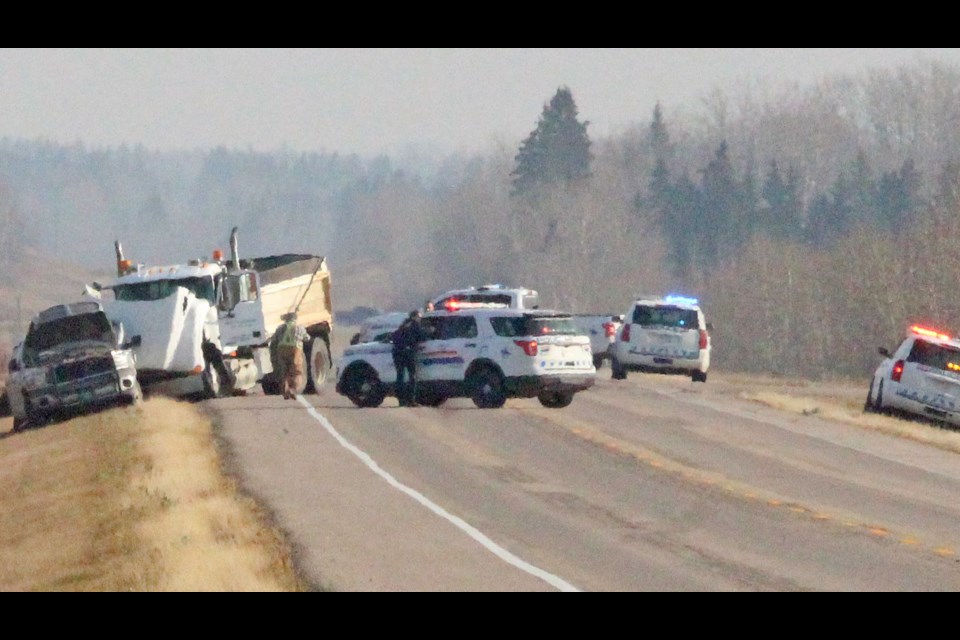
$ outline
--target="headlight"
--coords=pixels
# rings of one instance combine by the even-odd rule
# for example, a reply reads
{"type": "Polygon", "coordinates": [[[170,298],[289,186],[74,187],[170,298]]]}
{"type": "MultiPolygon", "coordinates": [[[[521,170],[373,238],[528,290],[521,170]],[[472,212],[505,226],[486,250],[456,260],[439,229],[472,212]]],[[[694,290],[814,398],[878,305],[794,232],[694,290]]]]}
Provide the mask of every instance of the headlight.
{"type": "Polygon", "coordinates": [[[117,369],[125,369],[133,367],[133,359],[132,354],[128,351],[112,351],[111,354],[113,358],[114,364],[117,369]]]}

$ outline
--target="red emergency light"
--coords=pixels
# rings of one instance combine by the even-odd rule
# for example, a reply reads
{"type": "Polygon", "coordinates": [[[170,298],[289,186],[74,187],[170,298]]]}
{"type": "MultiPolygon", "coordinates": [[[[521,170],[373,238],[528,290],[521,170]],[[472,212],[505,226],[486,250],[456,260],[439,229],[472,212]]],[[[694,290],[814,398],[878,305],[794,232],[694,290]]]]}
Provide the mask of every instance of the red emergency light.
{"type": "Polygon", "coordinates": [[[911,332],[917,335],[936,338],[943,340],[951,340],[952,338],[950,335],[936,331],[936,330],[918,325],[914,325],[909,328],[911,332]]]}

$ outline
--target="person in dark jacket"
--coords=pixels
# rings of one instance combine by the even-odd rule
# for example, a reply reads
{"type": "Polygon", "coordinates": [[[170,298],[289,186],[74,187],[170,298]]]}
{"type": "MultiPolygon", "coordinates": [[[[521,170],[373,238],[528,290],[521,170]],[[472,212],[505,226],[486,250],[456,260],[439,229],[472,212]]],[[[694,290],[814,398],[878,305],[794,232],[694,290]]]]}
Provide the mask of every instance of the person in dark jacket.
{"type": "Polygon", "coordinates": [[[392,352],[394,364],[396,368],[396,393],[400,406],[416,407],[416,356],[418,345],[429,337],[420,324],[421,316],[420,311],[411,311],[408,317],[393,334],[392,339],[393,348],[392,352]]]}

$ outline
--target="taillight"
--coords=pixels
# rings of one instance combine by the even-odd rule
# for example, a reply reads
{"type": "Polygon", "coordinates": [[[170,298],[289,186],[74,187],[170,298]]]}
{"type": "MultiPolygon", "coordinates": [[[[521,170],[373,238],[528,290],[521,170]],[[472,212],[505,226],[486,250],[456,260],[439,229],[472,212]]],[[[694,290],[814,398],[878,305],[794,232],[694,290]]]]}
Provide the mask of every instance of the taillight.
{"type": "Polygon", "coordinates": [[[531,356],[536,356],[538,353],[538,342],[535,340],[514,340],[515,344],[523,349],[526,355],[531,356]]]}
{"type": "Polygon", "coordinates": [[[604,322],[603,326],[605,333],[605,337],[609,338],[614,336],[616,328],[613,322],[604,322]]]}
{"type": "Polygon", "coordinates": [[[708,334],[706,330],[702,329],[699,332],[699,349],[706,349],[708,345],[708,334]]]}
{"type": "Polygon", "coordinates": [[[900,382],[901,378],[904,368],[904,360],[898,360],[894,365],[891,373],[891,377],[892,381],[896,382],[900,382]]]}
{"type": "Polygon", "coordinates": [[[624,342],[630,342],[630,330],[631,324],[625,324],[622,329],[621,336],[621,340],[624,342]]]}

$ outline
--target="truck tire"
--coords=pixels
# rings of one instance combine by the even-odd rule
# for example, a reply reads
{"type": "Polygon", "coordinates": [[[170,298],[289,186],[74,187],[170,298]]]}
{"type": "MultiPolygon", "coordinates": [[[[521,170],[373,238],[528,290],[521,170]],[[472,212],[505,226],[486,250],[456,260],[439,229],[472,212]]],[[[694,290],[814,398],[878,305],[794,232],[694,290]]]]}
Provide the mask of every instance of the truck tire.
{"type": "Polygon", "coordinates": [[[221,397],[222,391],[221,376],[219,370],[212,362],[208,361],[205,365],[203,372],[201,374],[201,379],[203,386],[203,393],[204,399],[213,399],[221,397]]]}
{"type": "Polygon", "coordinates": [[[267,374],[262,378],[261,383],[262,388],[265,395],[280,395],[281,391],[281,387],[279,379],[275,371],[267,374]]]}
{"type": "Polygon", "coordinates": [[[140,407],[143,403],[144,398],[141,385],[140,385],[139,381],[135,381],[132,394],[128,398],[128,404],[135,407],[140,407]]]}
{"type": "Polygon", "coordinates": [[[234,382],[219,350],[211,342],[205,342],[201,345],[204,358],[204,369],[201,374],[201,378],[203,385],[203,394],[205,399],[209,399],[232,396],[234,382]]]}
{"type": "Polygon", "coordinates": [[[326,384],[332,365],[329,348],[326,340],[322,337],[315,337],[310,342],[304,353],[306,358],[308,379],[306,391],[319,394],[326,384]]]}

